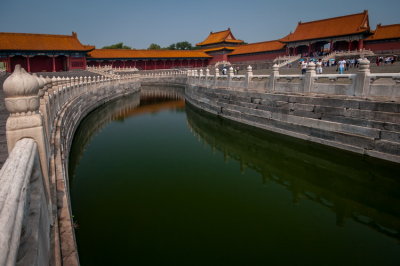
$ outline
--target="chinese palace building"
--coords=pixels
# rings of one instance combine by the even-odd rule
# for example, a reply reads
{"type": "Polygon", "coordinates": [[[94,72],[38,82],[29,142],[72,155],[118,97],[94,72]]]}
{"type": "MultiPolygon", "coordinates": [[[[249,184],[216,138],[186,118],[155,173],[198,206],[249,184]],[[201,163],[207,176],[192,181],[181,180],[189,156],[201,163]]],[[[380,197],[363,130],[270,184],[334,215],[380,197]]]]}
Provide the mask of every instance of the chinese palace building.
{"type": "Polygon", "coordinates": [[[368,10],[361,13],[308,22],[299,22],[294,32],[279,40],[286,44],[287,54],[290,55],[294,55],[301,54],[305,56],[310,56],[317,55],[324,51],[327,47],[328,52],[350,50],[358,50],[363,49],[363,40],[371,34],[369,23],[368,10]]]}
{"type": "Polygon", "coordinates": [[[239,45],[243,44],[244,41],[236,39],[231,32],[230,27],[226,30],[217,32],[210,32],[209,36],[205,40],[201,42],[196,44],[196,46],[200,47],[202,51],[213,57],[211,61],[210,59],[210,64],[213,64],[219,61],[228,61],[228,55],[239,45]]]}
{"type": "Polygon", "coordinates": [[[235,38],[230,29],[210,33],[203,41],[196,44],[199,50],[146,50],[124,49],[97,49],[93,46],[81,44],[74,32],[70,35],[30,34],[22,33],[0,33],[0,67],[5,64],[7,72],[12,72],[16,64],[19,64],[29,72],[54,71],[65,71],[77,69],[86,69],[86,66],[100,66],[109,65],[122,68],[135,67],[142,70],[165,69],[185,67],[205,67],[221,61],[228,61],[232,63],[254,63],[271,61],[280,56],[287,55],[296,55],[317,57],[335,51],[358,51],[364,49],[368,49],[377,54],[400,54],[400,24],[386,25],[378,24],[375,30],[370,30],[368,10],[360,13],[306,22],[299,22],[295,30],[281,39],[247,44],[243,41],[235,38]]]}
{"type": "Polygon", "coordinates": [[[0,62],[5,63],[8,72],[12,72],[16,64],[20,64],[25,69],[29,72],[38,72],[47,71],[45,72],[65,71],[75,69],[85,69],[87,53],[95,48],[94,46],[82,45],[78,39],[77,35],[74,31],[71,35],[30,34],[22,33],[0,33],[0,62]]]}
{"type": "Polygon", "coordinates": [[[128,68],[129,67],[135,67],[142,70],[167,69],[185,67],[205,67],[209,65],[209,61],[212,57],[199,50],[149,50],[115,49],[96,49],[88,53],[87,62],[88,66],[98,66],[111,65],[114,67],[128,68]]]}
{"type": "Polygon", "coordinates": [[[384,25],[378,24],[377,27],[371,36],[367,37],[364,41],[364,47],[373,51],[377,51],[385,53],[391,53],[395,52],[400,53],[400,24],[384,25]]]}

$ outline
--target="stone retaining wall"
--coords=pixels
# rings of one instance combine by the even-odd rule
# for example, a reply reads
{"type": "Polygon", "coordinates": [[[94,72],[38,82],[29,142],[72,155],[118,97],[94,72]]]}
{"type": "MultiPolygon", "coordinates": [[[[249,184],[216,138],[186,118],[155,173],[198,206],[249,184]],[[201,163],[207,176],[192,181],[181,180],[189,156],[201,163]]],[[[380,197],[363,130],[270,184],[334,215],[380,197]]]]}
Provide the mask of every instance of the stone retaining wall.
{"type": "Polygon", "coordinates": [[[294,94],[286,94],[237,91],[230,89],[220,89],[208,88],[192,85],[188,85],[185,92],[187,101],[197,107],[225,118],[272,131],[358,153],[396,162],[400,162],[400,104],[393,102],[380,102],[340,96],[331,97],[294,94]]]}

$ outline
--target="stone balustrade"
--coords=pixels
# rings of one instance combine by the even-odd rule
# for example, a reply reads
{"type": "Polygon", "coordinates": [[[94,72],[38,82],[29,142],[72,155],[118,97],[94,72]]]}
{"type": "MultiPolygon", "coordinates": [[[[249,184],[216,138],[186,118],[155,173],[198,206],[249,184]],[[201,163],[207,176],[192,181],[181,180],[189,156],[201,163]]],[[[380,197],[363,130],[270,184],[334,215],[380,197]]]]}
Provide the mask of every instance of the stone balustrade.
{"type": "Polygon", "coordinates": [[[307,95],[341,95],[375,99],[379,98],[394,101],[400,101],[400,73],[388,73],[382,74],[370,73],[370,63],[366,58],[360,61],[358,73],[354,74],[316,74],[315,69],[315,65],[313,62],[309,63],[307,71],[305,75],[281,75],[279,72],[279,66],[275,64],[271,75],[253,75],[251,66],[248,67],[245,75],[234,75],[231,67],[228,75],[221,75],[216,68],[216,75],[202,75],[198,74],[197,70],[188,71],[188,84],[202,86],[209,88],[227,88],[235,90],[253,91],[273,93],[293,93],[307,95]]]}
{"type": "Polygon", "coordinates": [[[44,183],[44,178],[40,167],[38,146],[34,140],[30,138],[24,138],[17,141],[6,162],[0,172],[0,261],[0,265],[48,265],[50,254],[50,242],[49,244],[50,227],[54,225],[53,221],[48,197],[44,183]]]}
{"type": "Polygon", "coordinates": [[[6,79],[3,85],[5,97],[5,105],[10,114],[6,126],[6,134],[8,150],[10,155],[0,173],[0,265],[47,265],[54,264],[75,265],[79,264],[73,230],[73,221],[69,203],[68,180],[68,155],[72,142],[74,133],[80,122],[88,113],[98,106],[116,98],[139,91],[140,83],[135,75],[123,75],[88,77],[46,77],[31,75],[17,64],[14,72],[6,79]],[[20,232],[29,232],[30,236],[25,236],[20,232]]]}

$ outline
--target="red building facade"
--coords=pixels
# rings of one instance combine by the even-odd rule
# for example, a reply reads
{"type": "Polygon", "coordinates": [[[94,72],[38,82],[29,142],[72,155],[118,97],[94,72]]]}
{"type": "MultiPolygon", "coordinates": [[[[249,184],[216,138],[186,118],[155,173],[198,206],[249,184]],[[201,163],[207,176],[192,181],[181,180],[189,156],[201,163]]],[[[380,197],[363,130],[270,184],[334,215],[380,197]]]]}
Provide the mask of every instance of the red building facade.
{"type": "Polygon", "coordinates": [[[204,67],[208,65],[211,57],[202,51],[194,50],[142,50],[120,49],[98,49],[91,51],[88,55],[87,62],[88,66],[100,66],[111,65],[114,67],[127,68],[131,68],[135,67],[141,70],[165,69],[189,67],[204,67]]]}
{"type": "Polygon", "coordinates": [[[371,34],[369,23],[368,11],[365,10],[364,12],[360,13],[337,17],[314,21],[308,22],[299,22],[294,32],[293,32],[279,40],[286,44],[287,55],[296,55],[300,54],[304,56],[314,56],[319,55],[325,52],[355,50],[364,49],[363,41],[371,34]]]}
{"type": "Polygon", "coordinates": [[[88,52],[94,49],[94,46],[82,45],[78,39],[77,34],[73,32],[72,35],[60,35],[38,34],[14,33],[0,33],[0,62],[5,63],[7,72],[12,72],[18,63],[29,72],[38,72],[47,71],[45,72],[66,71],[76,69],[86,69],[86,57],[88,52]]]}
{"type": "Polygon", "coordinates": [[[261,61],[272,60],[277,57],[285,55],[286,51],[285,49],[285,45],[281,42],[277,40],[273,40],[275,41],[270,41],[255,43],[244,45],[238,46],[233,52],[228,55],[228,61],[232,63],[236,63],[256,61],[261,61]]]}
{"type": "Polygon", "coordinates": [[[233,63],[242,63],[273,60],[277,57],[284,55],[320,56],[329,52],[368,49],[376,53],[396,54],[400,53],[400,24],[386,25],[378,25],[375,30],[370,30],[368,10],[360,13],[308,22],[299,22],[294,32],[278,40],[247,44],[240,40],[235,38],[230,29],[217,32],[211,32],[202,42],[195,44],[201,49],[195,50],[139,50],[117,49],[93,49],[96,47],[81,44],[75,32],[70,35],[32,34],[18,33],[0,33],[0,66],[5,65],[8,72],[12,72],[16,64],[19,64],[29,72],[54,71],[64,71],[76,69],[85,69],[87,65],[92,66],[99,66],[110,65],[123,68],[134,67],[145,70],[178,68],[183,67],[204,67],[222,61],[229,61],[233,63]]]}
{"type": "Polygon", "coordinates": [[[373,34],[364,40],[364,47],[373,51],[377,53],[396,53],[396,54],[400,53],[400,24],[384,25],[378,24],[376,29],[373,34]]]}

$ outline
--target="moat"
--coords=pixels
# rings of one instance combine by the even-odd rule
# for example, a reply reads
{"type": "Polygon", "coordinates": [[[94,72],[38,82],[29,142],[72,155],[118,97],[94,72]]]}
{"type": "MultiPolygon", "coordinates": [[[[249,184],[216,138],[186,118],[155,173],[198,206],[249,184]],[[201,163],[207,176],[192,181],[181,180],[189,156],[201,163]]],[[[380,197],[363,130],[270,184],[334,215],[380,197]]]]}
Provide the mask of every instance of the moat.
{"type": "Polygon", "coordinates": [[[140,98],[137,93],[100,107],[83,120],[76,133],[70,156],[70,189],[80,263],[85,265],[400,265],[400,165],[249,127],[210,115],[187,104],[175,94],[140,98]]]}

